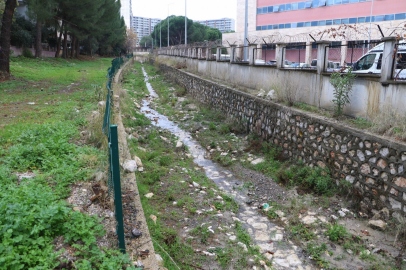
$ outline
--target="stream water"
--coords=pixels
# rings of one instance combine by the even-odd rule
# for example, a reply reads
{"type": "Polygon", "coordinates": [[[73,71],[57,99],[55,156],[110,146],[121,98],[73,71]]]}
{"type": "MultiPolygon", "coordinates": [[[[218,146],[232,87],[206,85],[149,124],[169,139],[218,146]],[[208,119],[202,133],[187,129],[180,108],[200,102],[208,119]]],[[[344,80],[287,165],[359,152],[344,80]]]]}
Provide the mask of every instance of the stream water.
{"type": "Polygon", "coordinates": [[[279,269],[312,269],[302,263],[304,256],[301,250],[291,242],[283,238],[284,233],[284,229],[270,222],[268,218],[259,214],[256,208],[246,204],[248,198],[245,191],[241,191],[237,189],[233,189],[233,186],[240,186],[244,184],[228,170],[217,164],[211,160],[205,158],[206,150],[187,132],[183,130],[165,116],[150,108],[151,99],[158,97],[148,80],[148,76],[144,68],[142,68],[144,75],[146,85],[150,94],[150,99],[144,99],[142,103],[141,112],[148,118],[153,120],[158,118],[158,121],[152,121],[153,125],[167,130],[178,137],[188,148],[190,153],[194,158],[194,162],[205,170],[206,175],[210,179],[224,192],[232,196],[239,205],[240,209],[238,215],[238,219],[247,230],[253,240],[269,258],[273,258],[274,268],[279,269]]]}

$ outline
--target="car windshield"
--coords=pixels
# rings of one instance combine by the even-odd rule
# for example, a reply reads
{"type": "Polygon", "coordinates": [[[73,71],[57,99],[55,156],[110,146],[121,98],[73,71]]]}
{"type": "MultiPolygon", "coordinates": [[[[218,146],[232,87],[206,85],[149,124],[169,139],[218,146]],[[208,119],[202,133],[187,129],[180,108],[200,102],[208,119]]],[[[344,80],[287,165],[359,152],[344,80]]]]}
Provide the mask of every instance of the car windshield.
{"type": "Polygon", "coordinates": [[[371,68],[374,62],[376,55],[377,54],[368,54],[360,59],[356,64],[354,68],[354,70],[367,70],[371,68]]]}

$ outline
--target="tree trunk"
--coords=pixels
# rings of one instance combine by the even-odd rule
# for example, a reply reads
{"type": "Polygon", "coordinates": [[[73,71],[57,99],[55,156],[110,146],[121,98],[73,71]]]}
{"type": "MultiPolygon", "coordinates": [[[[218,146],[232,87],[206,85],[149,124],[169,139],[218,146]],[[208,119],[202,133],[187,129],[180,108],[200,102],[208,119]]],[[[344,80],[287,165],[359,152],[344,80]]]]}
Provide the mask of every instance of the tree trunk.
{"type": "Polygon", "coordinates": [[[64,39],[63,48],[63,52],[62,56],[63,58],[67,58],[68,55],[67,50],[67,31],[65,28],[64,35],[64,39]]]}
{"type": "Polygon", "coordinates": [[[80,50],[80,46],[79,41],[80,40],[76,39],[76,49],[75,54],[76,52],[76,58],[79,58],[80,50]]]}
{"type": "Polygon", "coordinates": [[[37,33],[36,37],[35,52],[35,57],[39,57],[38,58],[42,57],[42,26],[42,22],[38,21],[36,23],[36,29],[37,33]]]}
{"type": "Polygon", "coordinates": [[[0,73],[5,72],[8,76],[10,72],[9,68],[10,46],[10,42],[11,28],[14,11],[16,7],[16,0],[8,0],[6,1],[2,20],[2,24],[0,38],[0,73]]]}
{"type": "MultiPolygon", "coordinates": [[[[59,56],[61,44],[61,40],[64,26],[64,22],[62,22],[62,24],[60,28],[60,31],[59,38],[57,38],[57,46],[55,54],[55,58],[58,58],[59,56]]],[[[59,25],[59,21],[57,24],[59,25]]]]}
{"type": "Polygon", "coordinates": [[[73,60],[74,55],[74,51],[75,47],[76,37],[73,35],[71,35],[71,54],[70,56],[73,60]]]}

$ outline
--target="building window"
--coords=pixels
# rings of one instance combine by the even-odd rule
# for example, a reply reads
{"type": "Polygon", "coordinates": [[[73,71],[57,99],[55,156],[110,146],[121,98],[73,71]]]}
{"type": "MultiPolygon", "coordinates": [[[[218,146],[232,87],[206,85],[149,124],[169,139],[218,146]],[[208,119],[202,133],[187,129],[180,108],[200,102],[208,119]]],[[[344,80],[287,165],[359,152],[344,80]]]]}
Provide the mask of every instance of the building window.
{"type": "Polygon", "coordinates": [[[300,27],[304,27],[304,23],[302,22],[298,23],[297,24],[298,29],[300,27]]]}
{"type": "Polygon", "coordinates": [[[359,17],[358,19],[358,23],[365,23],[365,17],[359,17]]]}
{"type": "Polygon", "coordinates": [[[284,4],[279,6],[279,10],[280,12],[285,11],[285,5],[284,4]]]}
{"type": "Polygon", "coordinates": [[[312,3],[312,7],[314,8],[319,7],[319,0],[313,0],[312,3]]]}
{"type": "Polygon", "coordinates": [[[273,29],[278,29],[279,28],[278,25],[273,25],[273,29]]]}
{"type": "Polygon", "coordinates": [[[262,13],[265,14],[263,13],[267,13],[267,7],[263,7],[262,13]]]}
{"type": "Polygon", "coordinates": [[[311,24],[311,26],[318,26],[318,21],[312,21],[311,24]]]}
{"type": "Polygon", "coordinates": [[[292,10],[292,8],[291,4],[286,4],[285,7],[286,11],[288,11],[292,10]]]}
{"type": "Polygon", "coordinates": [[[384,15],[377,15],[379,16],[375,16],[375,20],[373,21],[377,22],[385,20],[384,19],[384,15]]]}
{"type": "Polygon", "coordinates": [[[310,27],[311,26],[311,22],[305,22],[304,25],[306,27],[310,27]]]}
{"type": "Polygon", "coordinates": [[[305,8],[311,8],[312,6],[312,1],[309,1],[305,2],[305,8]]]}
{"type": "Polygon", "coordinates": [[[325,26],[326,25],[326,21],[324,20],[320,21],[318,23],[319,26],[325,26]]]}
{"type": "Polygon", "coordinates": [[[298,3],[293,3],[291,4],[292,10],[297,10],[298,8],[298,3]]]}
{"type": "Polygon", "coordinates": [[[291,23],[291,28],[296,28],[297,27],[297,23],[291,23]]]}
{"type": "Polygon", "coordinates": [[[385,21],[394,20],[394,14],[389,14],[391,15],[385,15],[384,19],[385,21]]]}
{"type": "Polygon", "coordinates": [[[334,19],[333,22],[334,25],[338,25],[341,24],[341,20],[339,19],[334,19]]]}
{"type": "Polygon", "coordinates": [[[326,2],[327,4],[326,0],[320,0],[319,2],[319,6],[326,6],[326,2]]]}
{"type": "Polygon", "coordinates": [[[267,26],[262,26],[262,30],[267,30],[267,26]]]}
{"type": "Polygon", "coordinates": [[[291,24],[290,23],[286,23],[288,24],[285,24],[285,28],[291,28],[291,24]]]}
{"type": "Polygon", "coordinates": [[[349,23],[349,19],[341,19],[341,24],[348,24],[349,23]]]}
{"type": "Polygon", "coordinates": [[[268,30],[272,30],[272,25],[268,25],[268,30]]]}
{"type": "Polygon", "coordinates": [[[269,12],[267,13],[272,13],[273,11],[273,6],[268,6],[267,11],[269,12]]]}
{"type": "Polygon", "coordinates": [[[356,24],[357,22],[357,18],[350,18],[349,21],[350,24],[356,24]]]}
{"type": "Polygon", "coordinates": [[[298,5],[298,9],[304,9],[305,7],[305,2],[299,2],[298,5]]]}
{"type": "Polygon", "coordinates": [[[257,14],[262,14],[262,8],[257,8],[257,14]]]}
{"type": "Polygon", "coordinates": [[[342,4],[348,4],[349,2],[349,0],[342,0],[342,4]]]}
{"type": "Polygon", "coordinates": [[[350,3],[356,3],[360,1],[357,0],[350,0],[350,3]]]}
{"type": "Polygon", "coordinates": [[[257,26],[256,29],[257,31],[261,30],[261,26],[257,26]]]}
{"type": "Polygon", "coordinates": [[[334,0],[334,5],[340,5],[341,4],[341,0],[334,0]]]}
{"type": "Polygon", "coordinates": [[[326,25],[332,25],[333,23],[333,21],[331,20],[326,20],[326,25]]]}
{"type": "Polygon", "coordinates": [[[279,29],[281,29],[285,28],[284,25],[285,24],[279,24],[279,29]]]}
{"type": "Polygon", "coordinates": [[[327,4],[325,5],[329,6],[334,5],[334,0],[327,0],[327,4]]]}
{"type": "Polygon", "coordinates": [[[395,20],[402,20],[406,18],[406,13],[398,13],[400,14],[395,14],[395,20]]]}
{"type": "Polygon", "coordinates": [[[273,9],[274,12],[278,12],[279,10],[279,6],[277,5],[275,5],[273,9]]]}

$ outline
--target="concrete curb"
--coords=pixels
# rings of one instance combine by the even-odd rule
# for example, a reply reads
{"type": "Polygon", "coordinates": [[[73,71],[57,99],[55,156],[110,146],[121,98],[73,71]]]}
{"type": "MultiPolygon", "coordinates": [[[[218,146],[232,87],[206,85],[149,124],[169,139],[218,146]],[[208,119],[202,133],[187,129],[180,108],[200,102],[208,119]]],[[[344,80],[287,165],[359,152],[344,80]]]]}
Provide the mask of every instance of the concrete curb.
{"type": "MultiPolygon", "coordinates": [[[[142,251],[149,250],[149,256],[142,261],[146,269],[159,270],[164,270],[165,268],[159,266],[156,259],[154,247],[152,241],[147,224],[144,211],[142,206],[136,181],[136,177],[134,172],[130,173],[121,172],[122,177],[121,181],[123,187],[127,188],[135,192],[134,202],[137,210],[136,220],[142,225],[139,229],[142,233],[142,237],[138,240],[139,242],[136,250],[127,250],[131,258],[137,256],[138,251],[142,251]]],[[[113,82],[114,96],[114,120],[117,125],[118,131],[119,150],[120,160],[121,164],[125,160],[132,159],[128,146],[126,133],[122,121],[120,105],[120,99],[116,95],[121,92],[116,90],[121,89],[121,80],[123,75],[123,71],[127,69],[130,65],[134,63],[134,58],[132,58],[118,71],[113,82]]]]}

